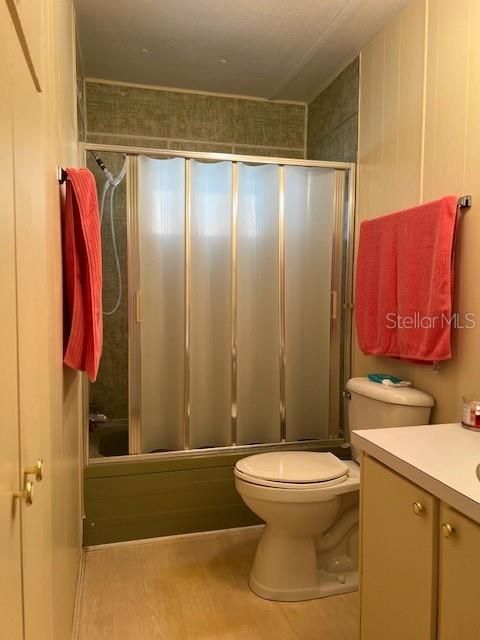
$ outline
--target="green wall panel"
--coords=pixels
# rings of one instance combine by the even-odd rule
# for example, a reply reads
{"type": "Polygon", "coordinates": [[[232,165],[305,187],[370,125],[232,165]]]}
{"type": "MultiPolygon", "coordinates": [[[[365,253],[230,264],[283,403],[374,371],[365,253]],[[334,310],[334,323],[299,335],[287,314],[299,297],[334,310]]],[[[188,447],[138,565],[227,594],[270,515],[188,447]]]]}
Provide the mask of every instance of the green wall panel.
{"type": "MultiPolygon", "coordinates": [[[[89,465],[85,471],[85,501],[84,542],[85,546],[122,541],[260,524],[259,519],[245,506],[234,486],[233,468],[236,461],[248,454],[241,454],[208,454],[185,458],[159,458],[148,460],[129,459],[124,461],[89,465]]],[[[349,456],[349,448],[341,447],[339,441],[334,441],[328,446],[311,448],[315,450],[330,450],[338,456],[345,458],[349,456]]]]}
{"type": "Polygon", "coordinates": [[[233,466],[228,466],[130,475],[113,477],[86,478],[86,514],[84,543],[87,545],[210,530],[255,524],[260,522],[244,504],[234,487],[233,466]]]}

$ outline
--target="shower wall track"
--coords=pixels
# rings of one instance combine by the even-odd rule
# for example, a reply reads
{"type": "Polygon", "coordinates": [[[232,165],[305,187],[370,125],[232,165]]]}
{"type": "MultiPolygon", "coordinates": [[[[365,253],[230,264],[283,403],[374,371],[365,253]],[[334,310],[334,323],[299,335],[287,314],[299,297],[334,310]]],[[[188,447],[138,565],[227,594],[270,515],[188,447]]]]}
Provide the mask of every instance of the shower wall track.
{"type": "MultiPolygon", "coordinates": [[[[342,437],[343,407],[342,391],[350,373],[352,318],[352,283],[355,183],[355,164],[211,153],[189,152],[85,143],[84,151],[127,153],[128,157],[127,184],[127,222],[129,337],[129,454],[135,454],[135,459],[208,455],[223,452],[247,452],[251,450],[268,450],[283,446],[302,449],[325,444],[326,439],[337,445],[342,437]],[[184,259],[184,329],[183,432],[180,437],[183,449],[154,453],[142,452],[142,393],[141,366],[142,289],[139,263],[140,245],[138,180],[139,176],[139,156],[158,159],[181,158],[185,160],[184,259]],[[286,250],[285,189],[286,171],[288,167],[322,168],[333,170],[334,206],[332,219],[330,341],[329,414],[327,438],[312,438],[307,441],[289,439],[287,431],[288,407],[286,400],[286,250]],[[192,164],[194,162],[231,162],[231,183],[230,310],[231,318],[230,375],[230,395],[231,403],[229,444],[203,449],[192,446],[191,419],[191,390],[190,385],[191,361],[192,193],[192,164]],[[251,165],[278,165],[278,368],[279,376],[278,441],[243,445],[238,436],[238,278],[239,170],[240,164],[251,165]]],[[[112,462],[130,459],[126,457],[90,459],[90,463],[112,462]]]]}

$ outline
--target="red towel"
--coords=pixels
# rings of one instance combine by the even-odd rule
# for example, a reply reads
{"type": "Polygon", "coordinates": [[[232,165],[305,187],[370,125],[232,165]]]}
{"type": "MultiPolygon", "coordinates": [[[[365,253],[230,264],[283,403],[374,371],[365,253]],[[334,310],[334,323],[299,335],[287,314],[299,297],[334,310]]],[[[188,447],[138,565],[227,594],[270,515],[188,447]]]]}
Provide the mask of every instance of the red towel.
{"type": "Polygon", "coordinates": [[[64,363],[69,367],[87,372],[89,378],[92,383],[96,379],[102,350],[103,336],[102,297],[102,272],[101,243],[98,202],[94,175],[88,169],[67,169],[66,198],[63,225],[64,312],[64,324],[65,344],[64,363]]]}
{"type": "Polygon", "coordinates": [[[428,363],[450,359],[451,354],[452,294],[453,289],[452,258],[457,207],[457,196],[448,196],[441,199],[361,223],[357,264],[355,305],[357,335],[360,348],[366,355],[382,355],[428,363]]]}

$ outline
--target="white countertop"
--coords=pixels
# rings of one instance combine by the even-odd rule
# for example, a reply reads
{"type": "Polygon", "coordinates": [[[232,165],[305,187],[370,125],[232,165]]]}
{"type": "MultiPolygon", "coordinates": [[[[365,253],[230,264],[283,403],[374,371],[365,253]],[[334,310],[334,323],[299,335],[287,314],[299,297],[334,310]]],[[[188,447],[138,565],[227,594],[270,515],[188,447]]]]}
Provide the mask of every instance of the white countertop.
{"type": "Polygon", "coordinates": [[[480,524],[480,484],[475,471],[480,462],[480,434],[463,428],[460,424],[442,424],[418,426],[356,430],[352,434],[352,445],[376,459],[474,520],[480,524]]]}

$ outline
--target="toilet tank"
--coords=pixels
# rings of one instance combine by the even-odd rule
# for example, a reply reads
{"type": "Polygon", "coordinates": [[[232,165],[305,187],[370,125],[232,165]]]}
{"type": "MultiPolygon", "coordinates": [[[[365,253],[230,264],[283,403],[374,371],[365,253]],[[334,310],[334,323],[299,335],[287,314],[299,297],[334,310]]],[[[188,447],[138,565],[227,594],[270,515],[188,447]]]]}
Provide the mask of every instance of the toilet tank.
{"type": "MultiPolygon", "coordinates": [[[[428,424],[434,401],[430,395],[413,387],[389,387],[372,381],[367,378],[354,378],[349,380],[346,386],[346,395],[348,399],[348,429],[347,440],[350,441],[351,430],[420,425],[428,424]]],[[[358,460],[358,453],[352,448],[352,457],[358,460]]]]}

